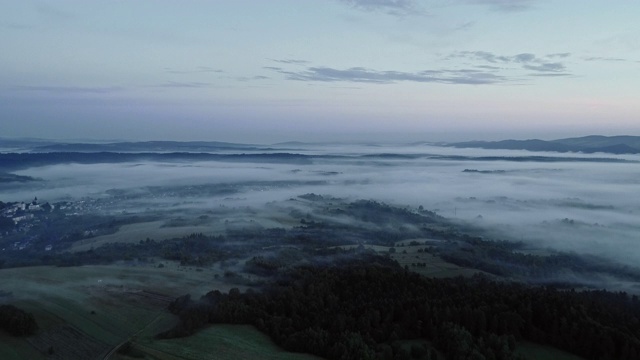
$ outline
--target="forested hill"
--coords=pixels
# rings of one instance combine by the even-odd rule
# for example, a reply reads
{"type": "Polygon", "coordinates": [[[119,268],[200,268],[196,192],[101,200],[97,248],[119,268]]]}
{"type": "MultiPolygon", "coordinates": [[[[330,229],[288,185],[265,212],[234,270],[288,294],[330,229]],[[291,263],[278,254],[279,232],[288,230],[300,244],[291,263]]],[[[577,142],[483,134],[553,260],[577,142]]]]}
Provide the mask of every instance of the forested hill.
{"type": "Polygon", "coordinates": [[[560,291],[550,287],[532,287],[521,284],[493,281],[483,277],[447,279],[424,278],[404,270],[380,257],[370,257],[346,264],[298,267],[281,276],[261,293],[250,291],[243,294],[233,288],[227,295],[213,290],[196,302],[186,295],[175,300],[168,308],[181,319],[179,323],[159,337],[185,337],[210,323],[228,323],[251,324],[267,334],[279,345],[290,351],[307,352],[330,359],[442,359],[429,344],[433,345],[448,359],[523,359],[514,352],[517,342],[524,340],[556,347],[588,359],[637,359],[640,352],[640,304],[637,297],[604,291],[560,291]],[[410,352],[399,345],[404,341],[414,341],[410,352]]]}
{"type": "Polygon", "coordinates": [[[539,151],[562,152],[600,153],[623,154],[636,154],[640,153],[640,136],[593,136],[574,138],[568,138],[548,141],[536,139],[522,140],[480,141],[463,142],[446,144],[445,146],[449,146],[459,148],[473,148],[494,149],[517,150],[539,151]]]}

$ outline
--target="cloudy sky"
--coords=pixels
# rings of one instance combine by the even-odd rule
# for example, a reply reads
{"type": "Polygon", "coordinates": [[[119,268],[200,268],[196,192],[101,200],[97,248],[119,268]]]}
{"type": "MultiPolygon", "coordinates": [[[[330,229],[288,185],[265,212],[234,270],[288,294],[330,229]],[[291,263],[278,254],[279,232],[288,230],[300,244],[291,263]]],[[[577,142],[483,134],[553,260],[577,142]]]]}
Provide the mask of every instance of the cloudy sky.
{"type": "Polygon", "coordinates": [[[396,141],[522,138],[552,138],[593,134],[640,134],[640,2],[631,0],[315,0],[190,0],[108,0],[0,0],[0,137],[33,137],[79,139],[135,139],[209,140],[264,143],[292,140],[383,140],[396,141]]]}

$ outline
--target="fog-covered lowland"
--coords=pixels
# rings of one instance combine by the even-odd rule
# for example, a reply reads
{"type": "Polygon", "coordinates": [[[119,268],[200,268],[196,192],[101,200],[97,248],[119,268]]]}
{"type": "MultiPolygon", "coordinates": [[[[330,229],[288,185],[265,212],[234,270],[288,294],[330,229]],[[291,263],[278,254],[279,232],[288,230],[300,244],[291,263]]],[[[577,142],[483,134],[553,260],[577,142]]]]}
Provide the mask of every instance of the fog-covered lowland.
{"type": "Polygon", "coordinates": [[[292,142],[269,145],[249,145],[212,142],[183,143],[175,142],[71,144],[27,140],[5,143],[0,158],[0,265],[5,280],[0,286],[0,326],[13,336],[28,336],[15,350],[6,350],[7,339],[0,335],[0,355],[21,358],[137,358],[158,359],[159,353],[180,358],[198,358],[222,346],[225,359],[294,356],[289,351],[307,353],[331,359],[391,358],[452,359],[463,345],[487,358],[528,359],[541,352],[552,358],[603,357],[634,359],[640,347],[636,332],[640,275],[639,221],[640,156],[635,154],[582,153],[460,148],[423,143],[404,144],[309,144],[292,142]],[[295,308],[314,308],[302,317],[295,308]],[[388,307],[394,315],[380,317],[388,307]],[[343,320],[326,323],[333,315],[343,320]],[[568,313],[558,321],[557,312],[568,313]]]}
{"type": "MultiPolygon", "coordinates": [[[[476,225],[487,236],[513,241],[522,241],[533,249],[549,248],[603,256],[630,265],[640,263],[640,248],[637,243],[640,232],[640,205],[636,198],[640,188],[640,155],[536,153],[521,151],[446,148],[421,144],[404,146],[372,144],[366,145],[306,144],[291,143],[259,148],[260,152],[229,152],[229,147],[223,150],[231,157],[209,159],[205,156],[147,157],[135,157],[113,160],[88,160],[66,163],[73,156],[64,154],[58,159],[32,167],[25,161],[10,165],[6,160],[4,173],[33,181],[8,181],[1,184],[0,198],[5,202],[30,200],[35,196],[50,202],[88,198],[101,200],[118,199],[99,210],[143,214],[149,209],[176,211],[247,207],[260,208],[269,202],[280,201],[303,194],[312,193],[350,199],[371,199],[398,206],[431,210],[444,217],[476,225]]],[[[37,158],[38,152],[22,153],[37,158]]]]}

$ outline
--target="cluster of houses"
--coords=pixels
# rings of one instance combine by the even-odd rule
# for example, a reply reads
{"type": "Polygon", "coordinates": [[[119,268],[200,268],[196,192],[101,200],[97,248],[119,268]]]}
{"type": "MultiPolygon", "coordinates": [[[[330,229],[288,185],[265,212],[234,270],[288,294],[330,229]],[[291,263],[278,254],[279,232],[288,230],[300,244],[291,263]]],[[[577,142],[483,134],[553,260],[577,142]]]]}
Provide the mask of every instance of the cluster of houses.
{"type": "MultiPolygon", "coordinates": [[[[39,221],[37,217],[38,213],[46,213],[54,210],[55,206],[48,203],[40,204],[38,200],[36,196],[33,201],[25,203],[26,202],[3,203],[0,209],[0,217],[13,221],[11,232],[5,227],[0,230],[0,239],[4,235],[8,235],[12,232],[26,232],[31,228],[39,221]]],[[[33,236],[14,243],[11,247],[15,250],[22,250],[29,246],[31,243],[33,236]]],[[[11,224],[11,222],[5,220],[5,225],[11,224]]],[[[52,246],[47,246],[48,250],[51,250],[52,246]]]]}
{"type": "MultiPolygon", "coordinates": [[[[113,200],[107,201],[100,199],[93,199],[87,198],[75,201],[64,201],[56,202],[51,204],[47,202],[40,203],[36,196],[32,201],[26,202],[0,202],[0,239],[9,238],[21,239],[19,241],[13,242],[14,241],[0,244],[0,250],[22,250],[32,246],[37,236],[31,233],[31,230],[38,227],[38,224],[53,216],[71,217],[102,210],[110,206],[114,206],[118,202],[113,200]],[[56,215],[50,214],[55,211],[56,215]]],[[[81,232],[82,236],[87,237],[95,236],[98,231],[90,229],[81,232]]],[[[47,245],[43,248],[46,252],[52,250],[53,245],[47,245]]]]}
{"type": "Polygon", "coordinates": [[[17,226],[22,221],[33,219],[35,212],[48,211],[52,211],[55,207],[55,205],[50,205],[49,203],[41,204],[38,201],[37,197],[35,197],[34,200],[28,203],[23,202],[17,203],[12,203],[7,206],[1,210],[1,215],[6,218],[11,218],[17,226]]]}

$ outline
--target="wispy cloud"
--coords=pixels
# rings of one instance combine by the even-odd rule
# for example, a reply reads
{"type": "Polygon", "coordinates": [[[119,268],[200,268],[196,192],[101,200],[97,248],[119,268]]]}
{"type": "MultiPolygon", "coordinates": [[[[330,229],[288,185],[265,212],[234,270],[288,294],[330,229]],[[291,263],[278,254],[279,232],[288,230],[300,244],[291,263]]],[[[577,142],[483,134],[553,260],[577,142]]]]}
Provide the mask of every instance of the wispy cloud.
{"type": "Polygon", "coordinates": [[[176,74],[188,74],[209,73],[224,73],[224,71],[220,69],[216,69],[211,67],[205,66],[200,66],[193,69],[180,69],[166,68],[163,70],[167,73],[176,74]]]}
{"type": "Polygon", "coordinates": [[[26,24],[18,23],[13,22],[9,23],[0,22],[0,28],[3,28],[15,30],[20,30],[31,29],[35,28],[35,26],[26,24]]]}
{"type": "Polygon", "coordinates": [[[469,4],[482,5],[488,6],[491,8],[498,11],[512,12],[523,11],[532,8],[536,0],[459,0],[469,4]]]}
{"type": "Polygon", "coordinates": [[[358,83],[391,84],[402,82],[437,83],[446,84],[475,85],[508,84],[521,84],[526,83],[526,77],[552,77],[571,76],[564,63],[556,60],[570,57],[571,53],[560,53],[538,56],[532,53],[521,53],[513,55],[501,55],[485,51],[460,51],[449,54],[442,59],[447,63],[447,67],[414,71],[380,70],[362,67],[339,68],[324,66],[290,67],[281,67],[267,66],[262,68],[284,75],[287,80],[314,82],[347,82],[358,83]]]}
{"type": "Polygon", "coordinates": [[[622,58],[604,57],[583,57],[583,60],[588,61],[596,61],[615,62],[626,62],[627,60],[622,58]]]}
{"type": "Polygon", "coordinates": [[[482,51],[462,51],[455,52],[445,57],[446,60],[461,59],[484,62],[484,64],[479,64],[475,67],[479,67],[496,66],[492,64],[500,64],[512,66],[518,66],[526,70],[544,73],[556,73],[564,75],[570,75],[567,71],[566,67],[562,62],[552,61],[559,58],[566,58],[572,55],[569,53],[560,53],[550,54],[540,57],[530,53],[522,53],[514,55],[498,55],[490,52],[482,51]]]}
{"type": "Polygon", "coordinates": [[[555,62],[557,63],[543,63],[534,65],[530,64],[526,64],[523,66],[525,69],[542,72],[562,72],[566,70],[565,66],[563,64],[559,63],[555,62]]]}
{"type": "Polygon", "coordinates": [[[479,68],[487,70],[498,70],[502,69],[502,68],[498,66],[486,65],[477,65],[476,68],[479,68]]]}
{"type": "Polygon", "coordinates": [[[21,91],[42,92],[58,94],[105,94],[119,92],[126,89],[122,87],[85,87],[63,86],[30,86],[18,85],[11,88],[14,90],[21,91]]]}
{"type": "Polygon", "coordinates": [[[279,70],[280,73],[286,75],[287,79],[299,81],[334,82],[347,82],[366,83],[389,84],[401,82],[411,82],[434,83],[457,84],[476,85],[502,83],[509,80],[493,73],[469,69],[457,70],[427,70],[416,72],[386,71],[381,71],[360,67],[356,67],[345,69],[338,69],[327,67],[310,67],[301,71],[291,71],[279,70]]]}
{"type": "Polygon", "coordinates": [[[184,82],[174,81],[170,81],[159,85],[158,87],[171,88],[204,88],[209,87],[212,85],[211,84],[203,82],[184,82]]]}
{"type": "Polygon", "coordinates": [[[255,75],[257,76],[245,77],[237,77],[236,80],[239,81],[243,82],[255,80],[265,80],[270,79],[269,77],[262,75],[255,75]]]}
{"type": "Polygon", "coordinates": [[[529,73],[528,76],[539,77],[563,77],[572,76],[572,74],[566,73],[529,73]]]}
{"type": "Polygon", "coordinates": [[[423,15],[424,11],[418,6],[416,0],[338,0],[341,2],[360,10],[382,12],[387,14],[396,16],[419,15],[423,15]]]}
{"type": "Polygon", "coordinates": [[[448,60],[456,58],[465,58],[473,60],[480,60],[485,61],[491,63],[521,63],[533,61],[536,58],[534,54],[527,53],[523,53],[515,55],[509,56],[501,55],[497,55],[493,53],[485,51],[460,51],[452,53],[445,58],[448,60]]]}
{"type": "MultiPolygon", "coordinates": [[[[359,10],[374,12],[381,12],[396,16],[419,15],[425,15],[426,11],[419,5],[419,1],[415,0],[337,0],[359,10]]],[[[538,0],[452,0],[451,3],[458,3],[472,5],[486,6],[495,11],[510,12],[517,12],[531,9],[538,0]]]]}
{"type": "Polygon", "coordinates": [[[272,61],[285,64],[291,64],[302,65],[309,64],[310,62],[306,60],[296,59],[268,59],[272,61]]]}
{"type": "Polygon", "coordinates": [[[547,54],[546,57],[549,58],[566,58],[571,56],[571,53],[566,52],[564,53],[559,53],[547,54]]]}
{"type": "Polygon", "coordinates": [[[46,2],[48,3],[41,2],[35,6],[37,13],[46,18],[51,19],[58,21],[67,21],[75,19],[75,15],[67,11],[55,6],[53,6],[54,2],[46,2]]]}

